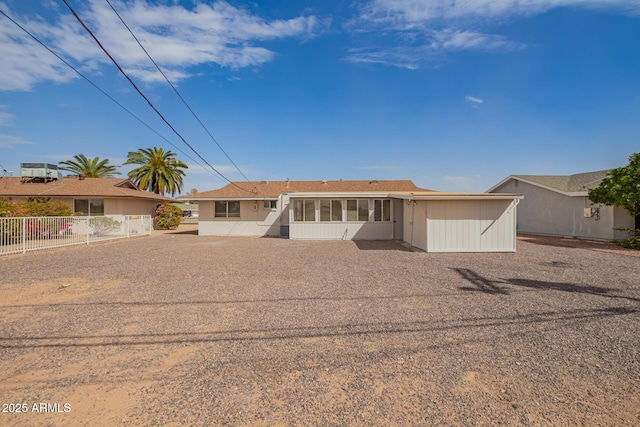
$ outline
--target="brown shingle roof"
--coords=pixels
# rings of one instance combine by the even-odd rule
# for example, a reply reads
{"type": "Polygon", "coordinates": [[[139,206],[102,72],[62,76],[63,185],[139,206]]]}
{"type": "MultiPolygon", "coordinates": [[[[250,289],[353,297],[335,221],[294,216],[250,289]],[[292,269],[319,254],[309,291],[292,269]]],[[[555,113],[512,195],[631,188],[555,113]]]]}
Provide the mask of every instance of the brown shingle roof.
{"type": "Polygon", "coordinates": [[[181,197],[187,199],[228,198],[276,198],[282,193],[335,193],[364,192],[425,191],[425,189],[419,188],[410,180],[329,180],[325,181],[272,181],[250,182],[235,182],[218,189],[181,197]]]}
{"type": "Polygon", "coordinates": [[[21,177],[1,177],[0,182],[0,197],[84,197],[117,198],[137,198],[167,201],[173,201],[172,198],[137,189],[128,179],[118,178],[88,178],[81,180],[76,177],[64,178],[46,183],[23,182],[21,177]]]}

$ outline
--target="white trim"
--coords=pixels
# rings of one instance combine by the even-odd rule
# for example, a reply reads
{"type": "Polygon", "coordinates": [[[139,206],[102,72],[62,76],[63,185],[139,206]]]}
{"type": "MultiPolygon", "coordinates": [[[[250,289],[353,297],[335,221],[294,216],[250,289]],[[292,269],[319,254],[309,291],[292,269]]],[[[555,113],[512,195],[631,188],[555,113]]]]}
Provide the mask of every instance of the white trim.
{"type": "Polygon", "coordinates": [[[492,187],[485,192],[488,193],[492,193],[496,189],[507,183],[510,180],[515,180],[519,181],[535,186],[567,196],[574,197],[587,196],[589,192],[585,191],[573,192],[568,192],[526,179],[520,177],[515,175],[511,175],[492,187]]]}

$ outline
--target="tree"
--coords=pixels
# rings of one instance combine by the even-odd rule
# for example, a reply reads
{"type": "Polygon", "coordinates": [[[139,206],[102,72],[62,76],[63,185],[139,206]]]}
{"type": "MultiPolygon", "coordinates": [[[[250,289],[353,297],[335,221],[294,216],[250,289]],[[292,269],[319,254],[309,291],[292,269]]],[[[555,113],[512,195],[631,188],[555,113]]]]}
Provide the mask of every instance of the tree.
{"type": "Polygon", "coordinates": [[[594,203],[621,207],[628,211],[630,215],[634,217],[640,214],[640,153],[634,153],[629,158],[629,164],[624,167],[611,169],[607,174],[598,187],[589,190],[588,195],[589,199],[594,203]]]}
{"type": "Polygon", "coordinates": [[[89,160],[84,154],[81,154],[73,156],[75,160],[68,160],[59,162],[60,165],[64,165],[59,169],[71,172],[78,175],[83,175],[89,178],[93,178],[112,177],[121,173],[116,170],[117,166],[108,164],[110,160],[106,159],[100,161],[99,156],[89,160]]]}
{"type": "MultiPolygon", "coordinates": [[[[607,174],[598,187],[589,190],[588,195],[589,199],[594,203],[614,206],[623,208],[633,217],[640,215],[640,153],[635,153],[630,156],[628,165],[623,167],[611,169],[607,174]]],[[[624,239],[621,244],[627,247],[633,247],[640,250],[640,233],[636,230],[625,230],[630,233],[633,232],[633,236],[628,239],[624,239]]]]}
{"type": "Polygon", "coordinates": [[[185,173],[182,169],[189,168],[186,164],[175,158],[175,153],[168,151],[165,152],[163,148],[153,147],[128,153],[128,160],[122,164],[127,166],[128,164],[141,165],[129,172],[128,175],[132,182],[140,188],[146,190],[159,194],[170,193],[172,196],[181,191],[183,183],[183,177],[185,173]]]}

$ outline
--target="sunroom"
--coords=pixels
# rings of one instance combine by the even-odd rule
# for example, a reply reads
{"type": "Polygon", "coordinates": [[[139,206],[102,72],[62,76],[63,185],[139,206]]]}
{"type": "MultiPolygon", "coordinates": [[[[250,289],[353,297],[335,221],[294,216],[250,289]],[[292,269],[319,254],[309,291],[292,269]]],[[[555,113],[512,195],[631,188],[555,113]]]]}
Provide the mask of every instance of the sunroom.
{"type": "Polygon", "coordinates": [[[337,194],[305,194],[298,193],[290,195],[289,239],[306,239],[381,240],[402,238],[402,202],[388,198],[388,193],[372,194],[353,193],[337,194]]]}

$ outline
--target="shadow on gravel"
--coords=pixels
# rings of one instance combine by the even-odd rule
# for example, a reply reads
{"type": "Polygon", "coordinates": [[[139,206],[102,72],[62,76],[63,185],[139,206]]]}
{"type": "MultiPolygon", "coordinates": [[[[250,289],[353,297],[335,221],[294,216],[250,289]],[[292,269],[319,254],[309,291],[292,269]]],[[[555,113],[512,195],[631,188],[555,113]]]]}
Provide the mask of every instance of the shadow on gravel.
{"type": "Polygon", "coordinates": [[[609,292],[615,292],[618,290],[596,286],[586,286],[560,282],[548,282],[536,280],[512,278],[513,279],[506,279],[504,282],[512,285],[545,290],[554,290],[566,292],[574,292],[595,295],[610,298],[614,298],[625,299],[633,301],[640,301],[640,298],[629,297],[620,295],[613,295],[609,292]]]}
{"type": "Polygon", "coordinates": [[[490,280],[469,269],[457,268],[451,269],[455,271],[462,277],[476,287],[460,287],[461,290],[466,291],[478,291],[491,294],[496,294],[509,295],[508,291],[494,284],[499,282],[490,280]]]}
{"type": "Polygon", "coordinates": [[[619,290],[596,286],[587,286],[561,282],[550,282],[528,279],[515,278],[500,280],[490,280],[469,269],[455,268],[451,269],[455,271],[463,278],[475,287],[460,287],[459,290],[481,292],[491,294],[509,295],[509,291],[503,287],[496,285],[498,283],[541,290],[552,290],[566,292],[587,294],[600,296],[608,298],[614,298],[623,299],[640,302],[640,298],[631,297],[611,294],[619,290]]]}
{"type": "MultiPolygon", "coordinates": [[[[0,348],[10,349],[87,347],[182,344],[245,341],[262,341],[307,338],[321,338],[359,336],[400,333],[434,333],[453,330],[471,331],[475,329],[490,328],[501,328],[512,325],[519,326],[530,324],[549,324],[549,329],[556,329],[560,327],[558,323],[572,321],[633,314],[639,313],[640,309],[625,307],[608,307],[610,308],[554,311],[502,317],[482,317],[440,321],[432,321],[361,323],[321,326],[297,327],[287,327],[267,329],[242,329],[222,331],[129,334],[107,335],[30,336],[10,337],[0,337],[0,348]]],[[[443,344],[434,344],[428,348],[441,348],[459,344],[461,342],[448,342],[443,344]]],[[[479,342],[496,339],[492,336],[485,339],[461,339],[462,342],[479,342]]],[[[523,329],[518,327],[518,334],[527,332],[523,329]]]]}
{"type": "Polygon", "coordinates": [[[353,243],[357,246],[359,250],[391,250],[407,252],[416,252],[416,250],[398,240],[390,241],[366,240],[353,240],[353,243]]]}

